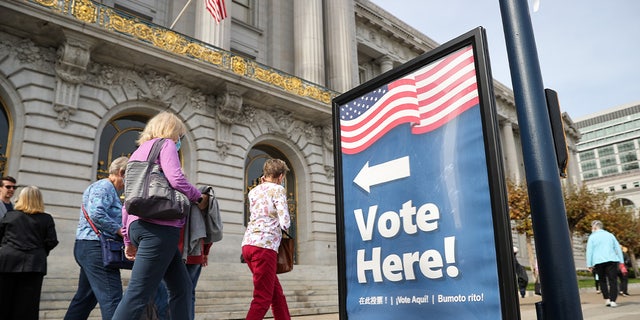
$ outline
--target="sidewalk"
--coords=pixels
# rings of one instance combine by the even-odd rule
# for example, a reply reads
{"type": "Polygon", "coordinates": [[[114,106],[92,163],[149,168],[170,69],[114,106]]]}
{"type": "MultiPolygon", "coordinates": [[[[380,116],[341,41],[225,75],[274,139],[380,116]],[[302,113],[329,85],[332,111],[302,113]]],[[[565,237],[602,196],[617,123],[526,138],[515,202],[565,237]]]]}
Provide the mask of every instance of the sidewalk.
{"type": "MultiPolygon", "coordinates": [[[[618,307],[614,308],[606,307],[602,295],[596,292],[594,288],[580,290],[580,297],[584,320],[636,320],[640,319],[640,284],[629,284],[629,290],[630,296],[618,296],[617,301],[618,307]]],[[[534,295],[533,292],[528,292],[526,297],[520,300],[521,320],[538,320],[536,315],[535,304],[543,299],[540,296],[534,295]]],[[[339,320],[339,314],[326,314],[322,315],[302,316],[291,317],[295,320],[339,320]]]]}
{"type": "MultiPolygon", "coordinates": [[[[580,290],[580,298],[584,320],[635,320],[640,319],[640,284],[629,284],[629,290],[630,296],[618,296],[616,302],[619,306],[615,308],[606,307],[601,293],[596,293],[595,288],[583,289],[580,290]]],[[[543,299],[539,296],[533,295],[529,293],[525,298],[520,301],[521,320],[538,320],[536,315],[535,304],[543,299]]]]}

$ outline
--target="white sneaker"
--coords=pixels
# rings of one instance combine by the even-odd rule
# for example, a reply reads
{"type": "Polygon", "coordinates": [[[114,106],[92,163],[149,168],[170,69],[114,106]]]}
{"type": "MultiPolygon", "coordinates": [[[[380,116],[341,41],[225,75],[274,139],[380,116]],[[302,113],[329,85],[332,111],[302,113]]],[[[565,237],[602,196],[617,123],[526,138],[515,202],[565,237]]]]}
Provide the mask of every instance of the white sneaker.
{"type": "Polygon", "coordinates": [[[618,306],[616,302],[612,301],[611,301],[609,305],[611,307],[617,307],[618,306]]]}
{"type": "Polygon", "coordinates": [[[610,303],[610,299],[605,299],[605,304],[606,306],[610,306],[611,302],[610,303]]]}

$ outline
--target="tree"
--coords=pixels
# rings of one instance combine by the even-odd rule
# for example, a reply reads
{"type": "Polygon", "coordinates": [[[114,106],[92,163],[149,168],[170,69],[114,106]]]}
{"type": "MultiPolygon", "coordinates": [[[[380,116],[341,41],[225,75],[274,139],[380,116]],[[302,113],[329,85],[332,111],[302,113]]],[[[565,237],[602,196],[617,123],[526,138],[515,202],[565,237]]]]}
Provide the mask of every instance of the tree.
{"type": "MultiPolygon", "coordinates": [[[[507,180],[508,203],[510,219],[515,222],[513,228],[518,234],[524,234],[526,239],[526,243],[528,255],[529,266],[533,267],[535,265],[535,261],[533,255],[532,241],[533,237],[533,230],[531,216],[531,211],[528,193],[526,185],[516,183],[510,180],[507,180]]],[[[538,275],[534,273],[534,277],[537,279],[538,275]]]]}
{"type": "MultiPolygon", "coordinates": [[[[567,219],[569,230],[569,234],[573,236],[576,232],[580,235],[588,235],[591,231],[590,222],[594,216],[606,210],[607,198],[608,197],[606,193],[592,191],[584,184],[580,186],[572,185],[565,186],[563,190],[563,195],[567,219]]],[[[533,266],[534,261],[532,248],[533,230],[528,193],[526,185],[507,181],[508,200],[510,212],[510,218],[514,221],[515,225],[513,229],[520,234],[524,234],[527,241],[527,249],[529,253],[529,260],[533,266]]],[[[570,238],[573,243],[573,237],[570,238]]]]}
{"type": "Polygon", "coordinates": [[[589,234],[591,230],[590,224],[593,219],[586,219],[589,217],[605,211],[607,210],[607,201],[608,195],[603,192],[596,192],[589,189],[586,185],[582,184],[581,186],[571,185],[566,186],[563,190],[568,226],[571,235],[573,235],[577,232],[578,234],[585,235],[589,234]]]}
{"type": "Polygon", "coordinates": [[[582,228],[586,228],[587,221],[589,225],[589,231],[591,221],[596,220],[602,221],[605,229],[615,235],[621,245],[626,246],[629,250],[629,254],[631,258],[634,270],[636,275],[638,274],[638,267],[635,261],[635,252],[640,249],[640,221],[635,216],[634,212],[625,208],[625,207],[618,205],[621,202],[614,198],[606,209],[596,214],[589,215],[589,220],[585,219],[584,224],[581,224],[582,228]]]}

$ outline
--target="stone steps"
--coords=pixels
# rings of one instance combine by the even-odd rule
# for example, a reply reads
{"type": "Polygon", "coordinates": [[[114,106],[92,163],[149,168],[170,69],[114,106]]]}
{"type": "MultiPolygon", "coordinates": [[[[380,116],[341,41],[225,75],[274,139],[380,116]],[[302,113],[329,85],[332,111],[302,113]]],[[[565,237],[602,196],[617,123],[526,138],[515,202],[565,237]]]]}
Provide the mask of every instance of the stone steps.
{"type": "MultiPolygon", "coordinates": [[[[197,286],[196,299],[196,319],[200,320],[219,319],[244,319],[250,303],[253,289],[252,276],[246,265],[235,263],[212,263],[203,270],[197,286]]],[[[284,289],[290,311],[292,316],[334,313],[338,313],[338,298],[337,271],[334,266],[314,266],[296,265],[292,272],[278,275],[284,289]]],[[[40,319],[62,319],[77,287],[77,271],[46,275],[44,282],[40,308],[40,319]]],[[[92,312],[89,320],[101,320],[99,306],[92,312]]],[[[130,271],[122,271],[122,278],[124,287],[128,282],[130,271]]],[[[271,317],[270,311],[267,316],[271,317]]]]}

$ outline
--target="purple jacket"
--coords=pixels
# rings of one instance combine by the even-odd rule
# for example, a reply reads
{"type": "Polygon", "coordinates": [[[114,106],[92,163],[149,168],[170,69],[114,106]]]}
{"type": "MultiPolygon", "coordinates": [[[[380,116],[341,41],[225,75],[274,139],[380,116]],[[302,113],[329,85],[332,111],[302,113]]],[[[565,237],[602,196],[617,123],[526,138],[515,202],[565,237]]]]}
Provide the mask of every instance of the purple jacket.
{"type": "MultiPolygon", "coordinates": [[[[185,194],[192,202],[196,202],[201,197],[201,193],[195,186],[188,182],[182,171],[177,149],[174,142],[170,139],[166,139],[159,155],[158,162],[168,181],[173,188],[185,194]]],[[[154,142],[158,139],[153,139],[143,143],[131,155],[129,161],[146,161],[154,142]]],[[[141,219],[135,215],[129,215],[123,204],[122,213],[122,232],[124,236],[124,241],[127,246],[131,244],[128,233],[129,226],[134,221],[141,219]]],[[[156,224],[181,228],[185,224],[185,219],[170,220],[144,219],[143,220],[156,224]]]]}

